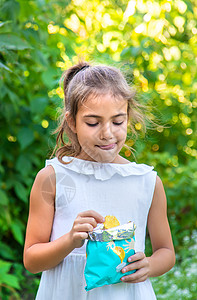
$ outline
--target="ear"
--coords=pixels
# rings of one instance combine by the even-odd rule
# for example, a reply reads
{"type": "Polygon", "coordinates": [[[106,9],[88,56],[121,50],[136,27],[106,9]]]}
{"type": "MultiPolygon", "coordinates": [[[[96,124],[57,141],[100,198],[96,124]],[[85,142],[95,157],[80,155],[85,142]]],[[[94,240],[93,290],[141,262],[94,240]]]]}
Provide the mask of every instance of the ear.
{"type": "Polygon", "coordinates": [[[71,130],[75,133],[76,133],[76,128],[74,119],[71,117],[69,112],[68,111],[65,113],[65,117],[68,125],[71,130]]]}

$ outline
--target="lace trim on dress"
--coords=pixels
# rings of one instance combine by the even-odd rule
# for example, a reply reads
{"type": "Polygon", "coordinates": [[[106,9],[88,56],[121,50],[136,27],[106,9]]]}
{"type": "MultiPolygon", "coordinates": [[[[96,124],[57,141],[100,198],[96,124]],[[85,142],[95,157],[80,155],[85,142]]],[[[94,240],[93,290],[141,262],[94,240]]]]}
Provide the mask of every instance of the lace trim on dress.
{"type": "Polygon", "coordinates": [[[107,163],[103,163],[91,161],[82,160],[77,158],[64,156],[63,159],[64,162],[71,162],[68,164],[62,164],[56,157],[52,159],[48,160],[46,160],[46,166],[55,164],[78,173],[81,174],[88,175],[92,175],[97,179],[104,181],[102,180],[107,180],[109,179],[116,174],[118,174],[124,177],[132,175],[143,175],[152,171],[154,167],[143,164],[137,164],[134,162],[130,162],[126,164],[107,163]]]}

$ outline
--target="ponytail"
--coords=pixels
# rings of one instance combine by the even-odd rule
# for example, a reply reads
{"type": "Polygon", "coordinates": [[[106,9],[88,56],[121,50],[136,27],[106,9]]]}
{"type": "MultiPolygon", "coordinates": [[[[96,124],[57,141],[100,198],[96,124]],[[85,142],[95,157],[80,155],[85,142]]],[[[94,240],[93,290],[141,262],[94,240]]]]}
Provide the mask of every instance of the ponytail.
{"type": "Polygon", "coordinates": [[[63,80],[64,100],[64,104],[65,108],[63,113],[61,117],[60,118],[60,123],[58,127],[53,133],[54,134],[58,133],[56,139],[56,145],[52,153],[51,157],[51,159],[55,153],[57,155],[56,156],[62,163],[67,164],[62,160],[63,156],[75,156],[79,154],[81,150],[81,147],[78,141],[77,134],[72,131],[67,122],[66,117],[65,115],[67,110],[69,112],[71,119],[72,117],[75,122],[75,118],[77,111],[77,103],[72,106],[70,103],[70,100],[68,96],[68,91],[69,85],[72,80],[76,74],[83,70],[91,66],[88,63],[84,62],[80,62],[80,63],[70,68],[62,74],[60,81],[61,83],[63,80]],[[65,142],[65,135],[66,135],[69,142],[65,142]]]}
{"type": "Polygon", "coordinates": [[[63,78],[64,95],[66,95],[66,92],[68,88],[70,82],[76,74],[83,70],[84,70],[89,67],[91,66],[88,63],[84,62],[80,62],[80,63],[70,68],[66,71],[63,74],[61,78],[62,80],[63,78]]]}

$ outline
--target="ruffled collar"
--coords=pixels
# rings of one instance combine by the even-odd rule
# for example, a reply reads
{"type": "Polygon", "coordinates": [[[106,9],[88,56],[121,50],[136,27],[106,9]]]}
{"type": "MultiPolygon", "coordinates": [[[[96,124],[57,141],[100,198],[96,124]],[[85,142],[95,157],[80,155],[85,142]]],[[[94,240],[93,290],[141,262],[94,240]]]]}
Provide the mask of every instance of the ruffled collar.
{"type": "Polygon", "coordinates": [[[104,181],[109,179],[116,174],[118,174],[124,177],[134,175],[143,175],[148,173],[152,171],[154,167],[143,164],[137,164],[134,162],[128,162],[127,164],[105,163],[84,160],[77,158],[64,156],[63,159],[64,162],[71,162],[68,164],[64,164],[59,161],[56,157],[50,160],[46,160],[46,166],[52,164],[56,164],[67,169],[69,169],[77,173],[87,175],[93,175],[96,179],[104,181]]]}

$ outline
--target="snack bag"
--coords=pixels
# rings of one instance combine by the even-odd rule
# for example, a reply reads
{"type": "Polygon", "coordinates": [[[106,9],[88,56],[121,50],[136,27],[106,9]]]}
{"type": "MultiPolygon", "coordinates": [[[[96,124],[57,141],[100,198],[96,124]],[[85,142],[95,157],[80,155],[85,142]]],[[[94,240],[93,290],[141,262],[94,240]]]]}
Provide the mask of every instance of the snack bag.
{"type": "Polygon", "coordinates": [[[120,282],[120,278],[131,273],[135,272],[135,270],[123,274],[121,271],[124,266],[128,265],[128,258],[135,253],[134,247],[135,241],[135,231],[136,227],[133,222],[111,228],[110,228],[110,219],[108,224],[103,223],[106,227],[102,228],[103,225],[98,226],[91,232],[89,232],[89,239],[87,243],[86,249],[87,259],[84,273],[86,281],[87,286],[85,287],[86,291],[105,285],[114,284],[120,282]]]}

